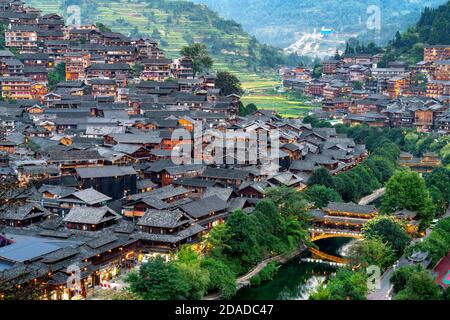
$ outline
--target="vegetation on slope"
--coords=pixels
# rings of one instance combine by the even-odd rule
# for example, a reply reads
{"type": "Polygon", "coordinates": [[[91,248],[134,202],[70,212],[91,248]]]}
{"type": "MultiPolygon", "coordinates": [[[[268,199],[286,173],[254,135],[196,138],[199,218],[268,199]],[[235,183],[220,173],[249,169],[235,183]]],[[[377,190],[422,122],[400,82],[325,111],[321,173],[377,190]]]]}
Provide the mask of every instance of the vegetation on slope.
{"type": "Polygon", "coordinates": [[[450,28],[450,0],[448,2],[434,9],[427,7],[422,13],[416,24],[402,33],[398,31],[393,39],[388,44],[385,48],[379,47],[372,43],[365,46],[355,39],[350,39],[347,44],[345,53],[368,53],[370,54],[383,53],[384,57],[380,64],[381,67],[386,67],[390,61],[399,60],[412,64],[419,62],[423,59],[423,49],[425,45],[446,45],[450,44],[450,35],[448,31],[450,28]]]}
{"type": "Polygon", "coordinates": [[[62,14],[66,18],[72,15],[67,10],[68,6],[76,5],[80,7],[82,23],[100,22],[115,31],[132,36],[144,36],[153,38],[159,41],[161,46],[167,53],[169,57],[178,56],[180,48],[198,42],[205,43],[213,56],[214,60],[219,61],[217,68],[221,66],[254,71],[264,68],[273,68],[286,64],[297,65],[302,59],[295,55],[287,55],[280,49],[262,44],[243,30],[241,25],[231,20],[226,20],[204,6],[185,1],[155,0],[148,1],[134,0],[97,0],[93,1],[81,0],[28,0],[27,3],[46,12],[56,12],[62,14]]]}
{"type": "Polygon", "coordinates": [[[217,11],[224,17],[231,18],[242,24],[246,30],[252,34],[257,35],[259,40],[279,46],[287,46],[298,40],[296,33],[304,31],[312,32],[314,28],[319,29],[323,26],[328,27],[340,32],[349,33],[356,33],[367,38],[373,38],[372,30],[367,29],[367,23],[374,13],[373,5],[378,6],[381,12],[381,40],[385,42],[392,38],[396,30],[404,30],[419,18],[421,10],[427,6],[435,7],[445,2],[445,0],[411,1],[403,0],[382,0],[378,1],[352,0],[341,1],[337,0],[325,0],[321,1],[309,0],[270,0],[193,0],[194,2],[205,4],[217,11]]]}

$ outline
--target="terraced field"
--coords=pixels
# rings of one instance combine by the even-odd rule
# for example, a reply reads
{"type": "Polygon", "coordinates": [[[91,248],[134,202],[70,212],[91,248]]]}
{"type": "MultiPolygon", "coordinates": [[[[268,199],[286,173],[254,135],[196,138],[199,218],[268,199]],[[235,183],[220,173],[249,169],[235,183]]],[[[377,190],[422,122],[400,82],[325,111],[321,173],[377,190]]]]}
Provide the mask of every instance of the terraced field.
{"type": "Polygon", "coordinates": [[[245,105],[249,103],[253,103],[260,109],[266,109],[275,110],[284,117],[302,117],[307,115],[309,111],[320,106],[312,104],[306,98],[300,99],[302,98],[293,97],[288,93],[275,93],[271,90],[262,90],[264,91],[250,93],[245,95],[242,99],[242,101],[245,105]]]}
{"type": "Polygon", "coordinates": [[[205,7],[199,6],[189,8],[196,11],[194,12],[181,8],[166,8],[165,1],[111,0],[97,0],[93,1],[73,0],[26,0],[27,4],[40,9],[45,13],[57,12],[67,18],[68,16],[66,9],[68,4],[80,4],[82,23],[92,23],[99,22],[103,23],[115,31],[130,35],[141,35],[161,39],[161,46],[166,52],[169,57],[176,57],[181,47],[195,41],[200,41],[214,37],[220,38],[222,42],[229,43],[234,50],[220,50],[213,55],[217,62],[238,68],[245,67],[247,63],[248,47],[251,37],[239,27],[222,27],[222,23],[226,24],[217,15],[205,7]]]}
{"type": "Polygon", "coordinates": [[[205,7],[196,6],[194,11],[188,4],[187,10],[182,3],[180,8],[167,7],[167,2],[163,0],[142,1],[132,0],[95,0],[91,1],[75,0],[26,0],[27,4],[41,10],[45,13],[59,13],[67,19],[68,15],[66,9],[68,5],[80,4],[82,23],[103,23],[114,31],[133,36],[140,35],[159,38],[161,47],[170,59],[179,56],[179,49],[193,41],[203,41],[209,45],[210,37],[218,39],[233,50],[222,50],[213,52],[214,66],[214,71],[229,71],[236,75],[241,81],[246,92],[243,100],[244,104],[254,103],[261,109],[276,109],[284,116],[296,116],[304,114],[313,107],[305,103],[304,99],[297,99],[287,94],[279,94],[274,89],[281,85],[281,81],[272,70],[259,69],[258,73],[249,70],[248,50],[251,37],[241,29],[227,23],[205,7]]]}

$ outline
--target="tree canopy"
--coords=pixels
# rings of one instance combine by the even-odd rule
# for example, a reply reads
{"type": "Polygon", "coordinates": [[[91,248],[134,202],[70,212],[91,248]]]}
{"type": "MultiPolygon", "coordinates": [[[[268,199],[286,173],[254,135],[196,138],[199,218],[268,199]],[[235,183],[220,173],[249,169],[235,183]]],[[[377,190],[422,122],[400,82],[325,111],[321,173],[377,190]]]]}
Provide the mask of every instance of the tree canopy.
{"type": "Polygon", "coordinates": [[[182,299],[187,297],[189,293],[189,285],[184,281],[182,271],[172,262],[165,262],[163,258],[159,257],[152,258],[146,263],[142,264],[138,272],[133,272],[129,274],[126,280],[129,283],[131,291],[146,300],[169,300],[182,299]]]}
{"type": "Polygon", "coordinates": [[[310,178],[309,177],[308,184],[309,186],[319,184],[317,185],[322,185],[326,187],[330,187],[330,188],[334,187],[334,183],[333,178],[327,169],[323,167],[321,167],[313,171],[313,173],[310,178]]]}
{"type": "Polygon", "coordinates": [[[407,280],[403,289],[398,292],[396,296],[396,300],[438,300],[442,299],[442,293],[439,287],[436,283],[433,276],[426,270],[419,270],[421,271],[416,271],[409,275],[407,280]]]}
{"type": "Polygon", "coordinates": [[[204,43],[195,43],[190,46],[185,46],[180,50],[181,55],[191,58],[193,62],[193,70],[194,74],[206,72],[211,68],[213,64],[213,60],[209,55],[207,47],[204,43]]]}
{"type": "Polygon", "coordinates": [[[386,213],[393,213],[397,211],[405,209],[417,212],[419,218],[430,222],[434,218],[435,209],[430,196],[429,192],[426,187],[425,180],[417,173],[409,171],[397,171],[388,182],[386,186],[386,192],[382,199],[382,211],[386,213]]]}
{"type": "Polygon", "coordinates": [[[318,184],[316,184],[307,188],[304,193],[307,199],[315,204],[315,207],[319,208],[323,208],[327,206],[329,202],[338,202],[342,201],[342,199],[338,192],[334,189],[318,184]]]}
{"type": "Polygon", "coordinates": [[[341,268],[336,273],[336,275],[331,277],[325,286],[321,286],[318,291],[310,296],[310,300],[365,300],[368,291],[367,282],[367,275],[360,271],[353,271],[345,268],[341,268]]]}
{"type": "Polygon", "coordinates": [[[393,263],[396,259],[395,254],[393,250],[390,245],[386,242],[377,237],[373,237],[359,241],[353,245],[350,249],[350,255],[349,255],[353,265],[360,266],[366,269],[368,266],[375,265],[381,268],[381,269],[385,269],[393,263]]]}
{"type": "Polygon", "coordinates": [[[65,81],[66,77],[65,64],[66,63],[62,62],[58,64],[57,64],[55,68],[48,74],[48,86],[50,90],[53,90],[59,82],[65,81]]]}
{"type": "Polygon", "coordinates": [[[216,86],[217,88],[221,89],[222,94],[227,96],[231,94],[243,95],[243,91],[242,86],[240,80],[236,76],[229,72],[221,71],[217,73],[216,86]]]}
{"type": "Polygon", "coordinates": [[[387,216],[380,216],[373,219],[366,223],[363,228],[363,232],[366,238],[375,238],[379,239],[387,244],[392,247],[397,256],[401,255],[408,244],[410,239],[406,231],[395,218],[387,216]]]}

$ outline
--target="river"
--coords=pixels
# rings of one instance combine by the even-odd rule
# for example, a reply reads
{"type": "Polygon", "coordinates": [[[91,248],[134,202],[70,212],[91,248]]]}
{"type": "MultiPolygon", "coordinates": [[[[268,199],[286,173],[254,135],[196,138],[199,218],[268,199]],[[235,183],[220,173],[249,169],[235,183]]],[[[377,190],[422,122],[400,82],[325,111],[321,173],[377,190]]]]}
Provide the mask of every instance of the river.
{"type": "MultiPolygon", "coordinates": [[[[320,284],[324,282],[331,273],[335,272],[336,268],[327,265],[315,263],[302,262],[301,258],[309,256],[309,253],[305,253],[300,257],[296,258],[286,264],[281,266],[273,280],[269,281],[257,286],[250,286],[240,289],[237,293],[234,299],[239,300],[307,300],[310,294],[316,290],[320,284]]],[[[316,242],[321,251],[338,256],[347,256],[349,247],[355,240],[344,238],[333,238],[320,240],[316,242]]]]}

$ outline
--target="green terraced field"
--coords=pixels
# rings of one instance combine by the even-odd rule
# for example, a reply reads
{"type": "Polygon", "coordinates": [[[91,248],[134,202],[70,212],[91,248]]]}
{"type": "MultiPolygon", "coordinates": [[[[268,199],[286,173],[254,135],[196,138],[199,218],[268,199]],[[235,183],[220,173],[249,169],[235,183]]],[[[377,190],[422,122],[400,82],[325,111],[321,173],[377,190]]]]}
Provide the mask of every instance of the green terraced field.
{"type": "Polygon", "coordinates": [[[306,99],[304,100],[293,98],[288,95],[283,93],[279,94],[269,93],[262,93],[260,94],[252,94],[244,95],[242,101],[245,105],[249,103],[253,103],[260,109],[276,110],[278,113],[284,117],[292,117],[305,116],[311,109],[318,107],[309,103],[306,99]]]}
{"type": "MultiPolygon", "coordinates": [[[[176,57],[181,47],[189,44],[190,41],[202,41],[215,37],[227,43],[234,49],[229,51],[236,54],[225,53],[219,50],[213,54],[214,58],[218,65],[222,64],[237,69],[245,68],[247,64],[248,45],[251,37],[240,28],[235,27],[231,31],[215,25],[222,21],[216,14],[204,7],[196,6],[183,2],[187,9],[179,9],[180,13],[171,7],[166,8],[168,2],[163,0],[142,1],[122,0],[96,0],[91,2],[85,1],[79,1],[81,10],[82,23],[102,22],[114,31],[123,33],[127,35],[140,35],[154,37],[154,30],[158,31],[162,40],[161,48],[165,50],[170,58],[176,57]]],[[[56,12],[67,17],[63,4],[64,0],[26,0],[27,5],[41,9],[45,13],[51,13],[56,12]]]]}

